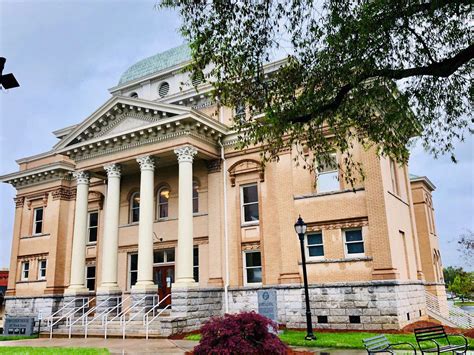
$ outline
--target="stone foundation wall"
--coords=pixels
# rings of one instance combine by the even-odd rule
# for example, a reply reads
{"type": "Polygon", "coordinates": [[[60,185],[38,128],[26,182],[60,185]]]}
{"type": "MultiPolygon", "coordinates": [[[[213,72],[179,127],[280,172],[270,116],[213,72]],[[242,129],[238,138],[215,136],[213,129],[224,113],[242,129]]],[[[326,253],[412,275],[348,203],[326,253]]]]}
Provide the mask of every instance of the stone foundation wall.
{"type": "Polygon", "coordinates": [[[63,304],[63,298],[62,294],[57,296],[49,296],[29,297],[25,297],[7,296],[5,299],[5,314],[11,316],[26,316],[37,317],[40,313],[44,316],[48,315],[58,310],[63,304]]]}

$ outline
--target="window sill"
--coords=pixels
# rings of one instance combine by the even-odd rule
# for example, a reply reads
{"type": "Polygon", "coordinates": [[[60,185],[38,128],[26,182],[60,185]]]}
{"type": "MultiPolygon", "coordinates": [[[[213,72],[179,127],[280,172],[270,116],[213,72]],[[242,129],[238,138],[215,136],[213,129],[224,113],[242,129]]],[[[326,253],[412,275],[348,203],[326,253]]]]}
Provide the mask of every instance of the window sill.
{"type": "MultiPolygon", "coordinates": [[[[374,259],[371,257],[363,256],[365,257],[350,257],[335,259],[324,259],[314,260],[314,259],[305,261],[308,264],[312,264],[331,263],[352,262],[360,262],[371,261],[374,259]]],[[[297,264],[301,265],[302,263],[300,262],[297,264]]]]}
{"type": "Polygon", "coordinates": [[[38,234],[26,236],[21,237],[20,239],[26,239],[37,238],[41,237],[50,236],[50,234],[48,233],[41,233],[43,234],[38,234]]]}
{"type": "Polygon", "coordinates": [[[127,227],[138,226],[139,224],[139,222],[132,222],[134,223],[123,224],[125,225],[120,225],[119,228],[123,228],[127,227]]]}
{"type": "Polygon", "coordinates": [[[348,189],[333,191],[328,192],[314,193],[305,195],[293,196],[294,200],[304,199],[309,198],[313,198],[327,196],[342,194],[347,193],[354,193],[366,190],[362,187],[360,188],[352,189],[348,189]]]}
{"type": "Polygon", "coordinates": [[[46,279],[41,279],[43,280],[30,280],[32,281],[26,280],[22,280],[15,282],[18,284],[36,283],[41,282],[46,282],[46,279]]]}
{"type": "Polygon", "coordinates": [[[88,247],[96,246],[97,244],[97,242],[87,242],[86,245],[88,247]]]}
{"type": "Polygon", "coordinates": [[[256,222],[251,222],[243,223],[241,224],[241,228],[256,226],[260,225],[259,224],[259,221],[254,221],[256,222]]]}

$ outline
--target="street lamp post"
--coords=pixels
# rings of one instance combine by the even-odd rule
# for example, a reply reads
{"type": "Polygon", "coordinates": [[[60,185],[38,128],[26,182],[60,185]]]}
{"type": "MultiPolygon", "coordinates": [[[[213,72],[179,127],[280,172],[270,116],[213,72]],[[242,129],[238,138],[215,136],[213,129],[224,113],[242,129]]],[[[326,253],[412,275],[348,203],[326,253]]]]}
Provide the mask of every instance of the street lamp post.
{"type": "Polygon", "coordinates": [[[307,334],[305,338],[307,340],[315,340],[316,336],[313,334],[312,327],[312,321],[309,300],[309,296],[307,276],[306,266],[306,262],[304,246],[304,239],[306,232],[307,226],[300,215],[297,221],[294,226],[295,230],[299,237],[300,242],[302,262],[303,274],[304,286],[305,294],[306,314],[307,330],[307,334]]]}

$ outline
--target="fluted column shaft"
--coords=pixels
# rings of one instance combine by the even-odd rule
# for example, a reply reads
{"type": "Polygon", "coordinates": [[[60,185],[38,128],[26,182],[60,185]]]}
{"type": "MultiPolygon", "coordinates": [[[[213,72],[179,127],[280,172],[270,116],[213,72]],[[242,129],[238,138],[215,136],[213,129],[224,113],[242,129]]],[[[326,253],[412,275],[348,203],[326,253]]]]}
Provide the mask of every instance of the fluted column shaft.
{"type": "Polygon", "coordinates": [[[102,252],[101,285],[97,291],[102,292],[119,291],[117,280],[118,244],[119,211],[120,207],[120,190],[121,168],[119,164],[111,164],[104,167],[107,172],[108,179],[106,205],[105,208],[104,233],[101,245],[102,252]]]}
{"type": "Polygon", "coordinates": [[[140,166],[141,173],[140,190],[139,230],[138,243],[138,269],[137,282],[133,289],[139,290],[157,288],[153,281],[153,224],[154,220],[153,216],[154,206],[154,160],[150,155],[136,159],[140,166]]]}
{"type": "Polygon", "coordinates": [[[82,293],[88,291],[85,285],[85,261],[86,251],[87,229],[88,207],[89,177],[89,173],[82,171],[78,171],[73,174],[77,185],[76,200],[74,226],[71,264],[70,285],[66,292],[68,294],[82,293]]]}
{"type": "Polygon", "coordinates": [[[195,283],[193,276],[193,211],[192,207],[193,177],[193,159],[197,152],[196,148],[189,146],[186,146],[175,149],[174,151],[178,158],[179,166],[179,186],[178,238],[177,251],[176,274],[176,284],[181,285],[190,285],[195,283]]]}

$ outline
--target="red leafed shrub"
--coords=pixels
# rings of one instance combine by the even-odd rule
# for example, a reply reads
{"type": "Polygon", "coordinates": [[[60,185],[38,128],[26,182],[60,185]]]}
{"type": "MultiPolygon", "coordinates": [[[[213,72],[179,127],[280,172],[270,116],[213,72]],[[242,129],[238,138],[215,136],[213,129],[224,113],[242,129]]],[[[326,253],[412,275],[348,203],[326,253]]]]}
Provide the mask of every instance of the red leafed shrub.
{"type": "Polygon", "coordinates": [[[211,318],[201,329],[201,333],[202,337],[199,345],[194,348],[194,353],[198,355],[205,354],[286,354],[287,348],[275,334],[269,331],[271,328],[276,334],[277,330],[277,325],[270,320],[254,312],[245,312],[237,314],[226,314],[222,317],[211,318]]]}

